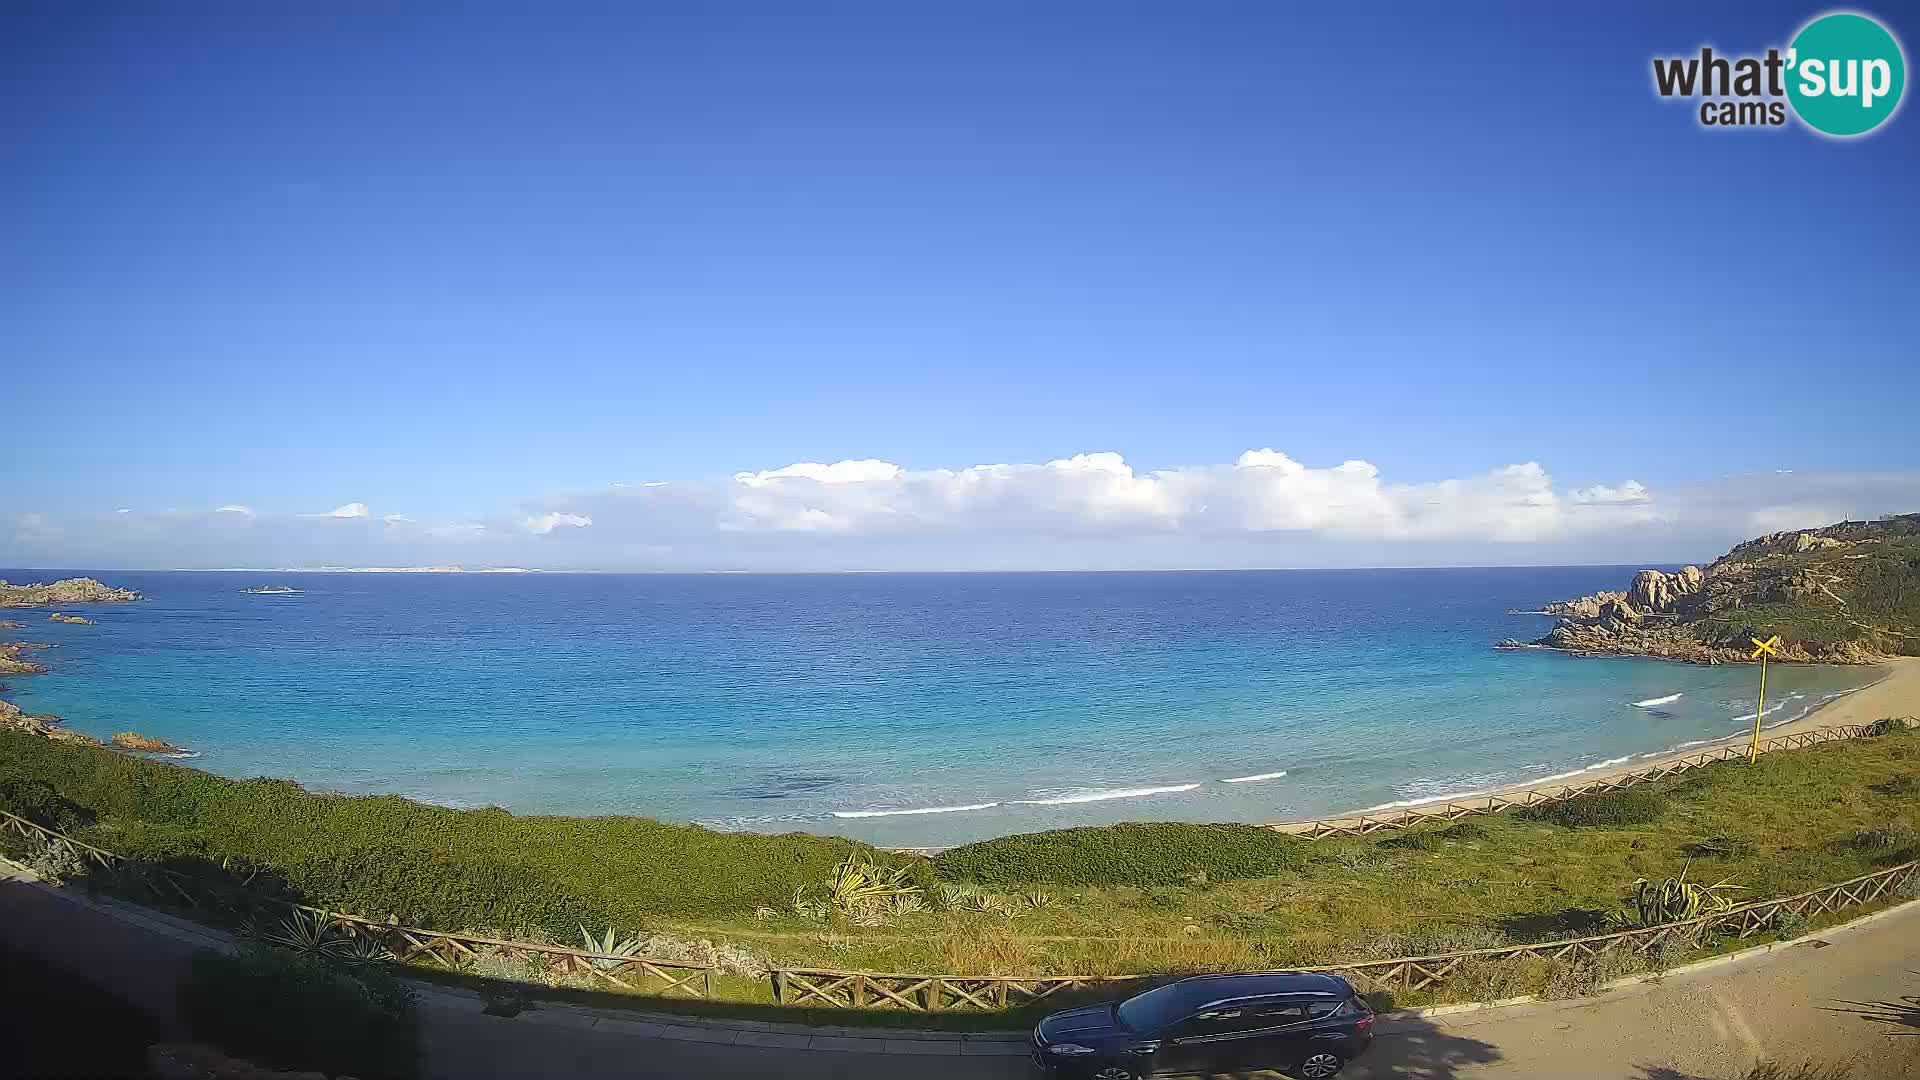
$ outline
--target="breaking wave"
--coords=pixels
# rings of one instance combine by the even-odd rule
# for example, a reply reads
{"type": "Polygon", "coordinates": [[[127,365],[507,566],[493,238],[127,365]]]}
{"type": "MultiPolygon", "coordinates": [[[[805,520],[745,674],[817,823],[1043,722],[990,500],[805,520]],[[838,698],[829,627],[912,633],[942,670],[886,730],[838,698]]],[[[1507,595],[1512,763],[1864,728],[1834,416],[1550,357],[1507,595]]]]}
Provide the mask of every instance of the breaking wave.
{"type": "Polygon", "coordinates": [[[843,819],[940,814],[981,810],[995,807],[1001,804],[997,801],[962,805],[918,808],[839,811],[831,811],[831,817],[843,819]]]}
{"type": "Polygon", "coordinates": [[[1177,785],[1079,792],[1037,799],[1011,800],[1016,804],[1046,806],[1078,804],[1191,791],[1198,787],[1198,782],[1177,785]]]}

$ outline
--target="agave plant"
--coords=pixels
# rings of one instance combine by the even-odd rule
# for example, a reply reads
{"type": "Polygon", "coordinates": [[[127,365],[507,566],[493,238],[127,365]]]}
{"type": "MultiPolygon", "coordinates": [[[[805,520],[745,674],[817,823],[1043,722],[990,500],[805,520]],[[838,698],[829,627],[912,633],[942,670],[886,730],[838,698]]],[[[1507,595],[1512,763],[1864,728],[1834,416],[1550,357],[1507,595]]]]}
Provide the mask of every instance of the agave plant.
{"type": "Polygon", "coordinates": [[[894,897],[919,894],[919,887],[911,883],[908,870],[902,867],[887,867],[857,853],[836,864],[825,885],[826,902],[832,907],[847,914],[875,908],[890,902],[894,897]]]}
{"type": "Polygon", "coordinates": [[[1686,920],[1726,910],[1734,906],[1734,900],[1729,894],[1744,889],[1724,879],[1709,886],[1686,881],[1687,869],[1683,868],[1681,877],[1652,881],[1643,878],[1635,881],[1628,909],[1622,921],[1637,927],[1648,927],[1686,920]]]}
{"type": "Polygon", "coordinates": [[[334,956],[348,948],[350,943],[336,932],[325,915],[295,908],[292,913],[275,927],[258,935],[265,941],[302,954],[316,956],[334,956]]]}
{"type": "Polygon", "coordinates": [[[827,913],[826,905],[818,900],[806,886],[800,886],[795,889],[791,907],[795,915],[808,919],[823,919],[827,913]]]}
{"type": "Polygon", "coordinates": [[[895,894],[888,898],[885,907],[886,914],[893,917],[907,916],[927,910],[927,905],[921,894],[917,892],[895,894]]]}
{"type": "Polygon", "coordinates": [[[1026,904],[1031,908],[1036,910],[1054,907],[1056,902],[1053,896],[1043,890],[1033,890],[1024,897],[1026,904]]]}
{"type": "Polygon", "coordinates": [[[392,962],[397,959],[394,953],[377,937],[370,933],[363,933],[338,941],[339,947],[336,951],[339,958],[349,963],[358,964],[371,964],[392,962]]]}
{"type": "Polygon", "coordinates": [[[624,962],[620,958],[635,957],[640,951],[643,943],[637,935],[621,940],[614,929],[609,927],[603,938],[597,940],[583,925],[580,929],[584,944],[584,951],[603,955],[588,959],[591,965],[603,971],[618,968],[624,962]]]}
{"type": "Polygon", "coordinates": [[[935,885],[932,898],[936,907],[942,910],[963,910],[969,897],[977,894],[978,890],[971,886],[963,884],[940,882],[935,885]]]}

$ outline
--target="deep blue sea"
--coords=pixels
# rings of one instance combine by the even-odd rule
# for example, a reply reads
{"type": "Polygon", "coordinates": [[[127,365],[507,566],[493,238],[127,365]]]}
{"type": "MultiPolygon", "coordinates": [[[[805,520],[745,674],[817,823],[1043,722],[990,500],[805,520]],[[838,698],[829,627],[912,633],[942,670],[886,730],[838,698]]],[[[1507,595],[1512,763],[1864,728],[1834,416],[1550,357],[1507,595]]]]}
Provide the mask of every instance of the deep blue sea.
{"type": "MultiPolygon", "coordinates": [[[[1738,732],[1752,722],[1754,670],[1493,650],[1497,639],[1538,637],[1551,620],[1504,612],[1625,584],[1635,567],[1426,570],[892,575],[480,575],[145,573],[94,571],[91,575],[147,594],[141,603],[83,608],[96,626],[52,624],[41,611],[0,613],[30,623],[7,637],[50,642],[48,675],[10,679],[12,700],[100,737],[132,728],[197,750],[192,765],[232,776],[289,776],[311,787],[534,812],[641,814],[735,829],[836,833],[899,846],[943,845],[1004,833],[1127,820],[1276,821],[1471,792],[1616,762],[1738,732]],[[247,595],[243,588],[273,582],[304,589],[298,596],[247,595]],[[1658,708],[1631,705],[1679,693],[1658,708]]],[[[1872,681],[1871,669],[1782,667],[1770,675],[1768,723],[1786,722],[1830,695],[1872,681]]],[[[0,569],[16,583],[77,573],[0,569]]]]}

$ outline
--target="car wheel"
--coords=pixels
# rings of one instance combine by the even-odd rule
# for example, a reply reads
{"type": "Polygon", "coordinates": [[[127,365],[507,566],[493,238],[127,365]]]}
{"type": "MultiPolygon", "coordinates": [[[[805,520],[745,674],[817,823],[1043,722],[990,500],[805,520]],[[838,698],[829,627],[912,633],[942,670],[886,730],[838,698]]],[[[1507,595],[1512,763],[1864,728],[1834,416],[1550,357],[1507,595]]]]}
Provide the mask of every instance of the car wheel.
{"type": "Polygon", "coordinates": [[[1138,1080],[1138,1075],[1122,1066],[1116,1065],[1108,1065],[1095,1070],[1091,1074],[1092,1080],[1138,1080]]]}
{"type": "Polygon", "coordinates": [[[1298,1067],[1298,1075],[1305,1080],[1324,1080],[1338,1074],[1345,1064],[1344,1060],[1336,1054],[1320,1051],[1305,1058],[1298,1067]]]}

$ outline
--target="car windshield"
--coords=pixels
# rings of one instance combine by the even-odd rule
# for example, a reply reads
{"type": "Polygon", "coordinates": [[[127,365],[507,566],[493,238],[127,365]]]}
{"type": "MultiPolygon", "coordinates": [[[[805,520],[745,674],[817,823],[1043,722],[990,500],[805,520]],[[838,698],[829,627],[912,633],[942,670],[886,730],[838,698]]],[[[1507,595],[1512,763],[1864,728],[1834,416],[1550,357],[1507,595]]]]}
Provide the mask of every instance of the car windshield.
{"type": "Polygon", "coordinates": [[[1191,989],[1175,983],[1146,992],[1124,1001],[1117,1007],[1116,1014],[1121,1025],[1134,1033],[1148,1033],[1160,1030],[1184,1018],[1193,1004],[1191,989]]]}

